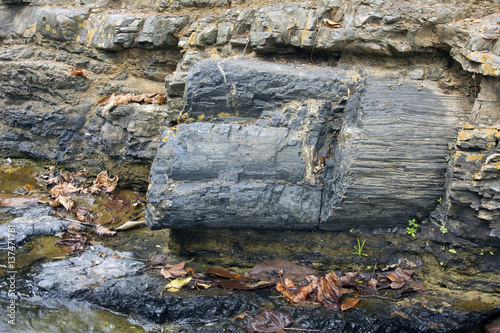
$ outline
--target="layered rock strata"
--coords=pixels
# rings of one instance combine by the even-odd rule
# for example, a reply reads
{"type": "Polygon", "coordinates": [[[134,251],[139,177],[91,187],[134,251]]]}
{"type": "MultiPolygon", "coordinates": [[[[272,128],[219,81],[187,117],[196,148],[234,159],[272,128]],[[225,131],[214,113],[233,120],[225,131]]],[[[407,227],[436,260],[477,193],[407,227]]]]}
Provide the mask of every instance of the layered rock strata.
{"type": "MultiPolygon", "coordinates": [[[[313,152],[313,169],[319,168],[307,181],[296,181],[300,174],[290,181],[296,186],[303,186],[301,182],[321,188],[312,192],[321,192],[320,209],[315,208],[311,222],[307,223],[328,230],[345,229],[352,223],[348,216],[353,209],[361,220],[356,222],[373,230],[376,216],[392,225],[403,225],[409,218],[423,221],[439,200],[443,200],[430,223],[430,236],[440,236],[440,226],[449,229],[457,237],[492,242],[499,238],[494,231],[497,217],[492,204],[485,204],[490,208],[455,209],[453,184],[461,181],[461,167],[448,167],[444,186],[441,176],[444,162],[437,157],[444,153],[444,140],[424,153],[428,134],[432,142],[437,134],[427,129],[432,124],[436,132],[442,132],[441,140],[455,136],[453,127],[458,117],[478,127],[495,125],[499,120],[499,1],[436,1],[431,6],[427,0],[404,2],[369,0],[270,1],[225,1],[225,0],[147,1],[107,2],[106,0],[62,1],[62,0],[0,0],[0,153],[2,157],[27,157],[96,173],[104,169],[119,175],[121,184],[146,189],[149,168],[163,137],[162,133],[182,121],[214,122],[214,128],[231,125],[243,134],[252,121],[260,128],[277,128],[276,134],[301,132],[278,120],[278,110],[285,108],[311,110],[309,99],[317,99],[319,110],[326,112],[328,120],[317,120],[318,131],[333,134],[334,158],[331,147],[319,138],[313,152]],[[207,57],[221,61],[243,55],[258,60],[323,66],[325,72],[353,72],[361,82],[339,98],[349,97],[347,111],[344,111],[344,99],[337,110],[331,108],[306,90],[274,94],[272,87],[255,78],[249,85],[264,83],[254,90],[235,83],[233,91],[222,95],[225,101],[216,100],[219,110],[206,103],[188,70],[207,57]],[[113,93],[168,93],[167,103],[162,105],[119,105],[104,113],[96,102],[113,93]],[[397,119],[382,104],[371,110],[369,104],[374,93],[397,105],[402,101],[389,94],[398,91],[411,103],[422,98],[423,109],[412,106],[410,114],[402,105],[396,113],[407,127],[397,125],[397,119]],[[409,151],[417,151],[416,157],[395,146],[408,135],[418,147],[411,147],[409,151]],[[436,108],[442,108],[442,112],[426,111],[430,96],[438,95],[436,108]],[[459,93],[474,104],[465,115],[460,105],[459,93]],[[219,113],[240,117],[235,124],[217,120],[219,113]],[[380,125],[395,136],[372,136],[373,131],[382,133],[380,125]],[[395,119],[394,123],[377,124],[375,118],[395,119]],[[394,189],[400,182],[404,188],[414,187],[403,194],[394,189]],[[72,69],[83,69],[86,76],[72,76],[72,69]],[[360,113],[361,121],[349,123],[349,117],[360,113]],[[362,213],[355,208],[363,200],[367,209],[362,213]],[[456,111],[452,118],[447,117],[451,109],[456,111]],[[471,230],[480,230],[480,235],[470,234],[471,230]],[[184,109],[186,118],[177,118],[184,109]],[[390,175],[384,180],[375,174],[390,175]]],[[[294,163],[301,166],[293,170],[305,170],[312,165],[302,151],[293,153],[294,163]]],[[[489,186],[480,200],[496,200],[496,186],[489,186]]],[[[198,77],[207,85],[213,84],[224,90],[230,87],[210,80],[210,77],[198,77]]],[[[285,216],[276,206],[268,212],[277,221],[285,216]]],[[[287,120],[303,121],[298,111],[288,111],[287,120]]],[[[478,193],[473,185],[458,191],[474,197],[478,193]]],[[[474,152],[491,157],[493,148],[478,148],[474,152]]],[[[188,127],[178,126],[179,138],[190,136],[188,127]]],[[[489,172],[490,184],[498,180],[498,172],[489,172]]],[[[302,141],[287,141],[293,147],[305,147],[302,141]]],[[[223,74],[213,71],[215,78],[224,80],[223,74]]],[[[231,61],[221,63],[221,68],[229,68],[231,61]]],[[[280,87],[280,78],[269,83],[280,87]]],[[[480,171],[486,159],[475,167],[480,171]]],[[[297,215],[297,209],[286,208],[297,215]]]]}
{"type": "Polygon", "coordinates": [[[166,131],[152,167],[148,195],[149,222],[152,227],[216,227],[344,230],[361,220],[365,227],[393,227],[407,224],[408,219],[428,216],[443,195],[448,147],[460,118],[466,115],[469,104],[463,96],[447,94],[432,81],[398,81],[383,79],[358,80],[357,76],[347,71],[239,60],[208,60],[198,63],[188,74],[184,119],[192,119],[193,123],[179,124],[176,129],[166,131]],[[216,123],[199,122],[195,120],[210,120],[216,123]]]}

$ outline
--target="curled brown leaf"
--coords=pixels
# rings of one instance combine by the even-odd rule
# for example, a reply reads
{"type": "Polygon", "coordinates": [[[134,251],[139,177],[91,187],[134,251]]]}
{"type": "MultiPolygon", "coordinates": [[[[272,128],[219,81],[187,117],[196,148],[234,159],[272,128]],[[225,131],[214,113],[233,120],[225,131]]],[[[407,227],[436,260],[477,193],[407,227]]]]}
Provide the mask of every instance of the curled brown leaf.
{"type": "Polygon", "coordinates": [[[116,233],[116,231],[113,231],[108,228],[101,225],[98,225],[94,227],[92,231],[97,235],[100,236],[114,236],[116,233]]]}
{"type": "Polygon", "coordinates": [[[85,78],[89,78],[88,77],[86,73],[85,69],[81,68],[75,68],[71,69],[71,76],[81,76],[85,78]]]}
{"type": "Polygon", "coordinates": [[[240,282],[248,282],[251,281],[247,278],[238,273],[233,272],[225,269],[209,269],[205,271],[205,275],[209,275],[221,277],[240,282]]]}
{"type": "Polygon", "coordinates": [[[154,93],[156,94],[123,94],[121,95],[114,93],[113,94],[104,98],[97,102],[97,106],[103,106],[102,115],[107,116],[112,108],[120,104],[127,104],[131,102],[135,102],[145,104],[162,104],[166,102],[166,94],[154,93]]]}

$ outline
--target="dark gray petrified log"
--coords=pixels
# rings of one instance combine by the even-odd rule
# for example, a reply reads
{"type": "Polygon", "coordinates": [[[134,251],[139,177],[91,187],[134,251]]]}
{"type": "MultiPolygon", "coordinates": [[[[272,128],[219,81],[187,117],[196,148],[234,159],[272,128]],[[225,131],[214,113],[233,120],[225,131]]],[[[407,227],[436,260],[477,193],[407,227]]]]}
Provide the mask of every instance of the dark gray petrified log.
{"type": "Polygon", "coordinates": [[[372,228],[402,226],[407,225],[409,219],[426,217],[437,206],[439,198],[444,196],[444,187],[447,161],[449,153],[448,144],[457,133],[456,126],[461,119],[465,119],[469,105],[464,96],[445,94],[434,81],[395,81],[380,79],[367,79],[364,86],[347,103],[343,125],[337,144],[335,157],[326,161],[324,180],[325,185],[320,229],[333,230],[349,229],[354,226],[372,228]]]}
{"type": "Polygon", "coordinates": [[[194,227],[316,229],[335,230],[356,227],[390,227],[407,224],[408,219],[428,214],[435,206],[443,191],[448,141],[455,133],[454,127],[464,110],[462,97],[442,94],[435,83],[424,81],[397,82],[380,79],[361,81],[352,73],[334,69],[238,60],[204,60],[189,72],[186,93],[185,117],[213,122],[195,122],[182,124],[165,132],[151,171],[147,216],[150,227],[190,228],[194,227]]]}

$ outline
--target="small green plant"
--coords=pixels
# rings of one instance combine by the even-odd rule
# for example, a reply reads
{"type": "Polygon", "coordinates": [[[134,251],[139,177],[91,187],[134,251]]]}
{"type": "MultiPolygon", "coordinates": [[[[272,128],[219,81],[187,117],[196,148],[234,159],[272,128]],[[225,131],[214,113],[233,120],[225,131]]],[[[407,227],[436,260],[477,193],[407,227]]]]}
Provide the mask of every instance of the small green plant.
{"type": "Polygon", "coordinates": [[[449,162],[450,160],[450,156],[446,156],[445,159],[446,162],[449,162]]]}
{"type": "Polygon", "coordinates": [[[411,237],[415,237],[415,235],[419,226],[419,224],[417,224],[415,219],[413,219],[408,221],[409,225],[407,228],[407,234],[413,236],[411,237]]]}
{"type": "Polygon", "coordinates": [[[447,233],[448,231],[446,227],[442,226],[441,225],[440,230],[443,235],[447,233]]]}
{"type": "Polygon", "coordinates": [[[359,239],[359,237],[357,237],[357,241],[358,245],[356,246],[355,244],[354,248],[356,251],[357,252],[352,253],[357,255],[361,258],[363,256],[367,256],[367,254],[363,253],[363,248],[365,244],[366,240],[365,240],[361,243],[359,239]]]}
{"type": "Polygon", "coordinates": [[[443,200],[441,196],[437,201],[438,201],[438,204],[442,204],[443,200]]]}
{"type": "Polygon", "coordinates": [[[456,254],[457,253],[455,249],[449,249],[448,251],[453,254],[456,254]]]}
{"type": "Polygon", "coordinates": [[[351,233],[355,232],[354,231],[354,228],[352,228],[348,231],[351,233]]]}

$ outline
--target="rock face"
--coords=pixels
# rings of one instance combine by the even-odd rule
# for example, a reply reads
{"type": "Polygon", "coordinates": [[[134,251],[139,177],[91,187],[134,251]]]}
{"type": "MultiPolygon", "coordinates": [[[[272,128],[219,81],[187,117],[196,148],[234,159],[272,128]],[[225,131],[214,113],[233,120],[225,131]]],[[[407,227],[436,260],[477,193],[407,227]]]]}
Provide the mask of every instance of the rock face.
{"type": "Polygon", "coordinates": [[[186,286],[179,292],[169,292],[165,290],[166,279],[146,268],[144,263],[130,258],[131,254],[113,250],[100,245],[95,245],[78,257],[67,257],[59,261],[43,264],[34,280],[42,295],[65,299],[69,297],[87,301],[102,307],[127,314],[131,313],[138,317],[159,324],[179,325],[190,332],[242,332],[251,319],[257,314],[264,304],[272,305],[274,310],[293,314],[297,327],[304,329],[333,332],[347,332],[353,329],[364,332],[395,331],[421,331],[423,327],[434,327],[431,331],[452,329],[466,331],[498,313],[498,307],[475,301],[465,301],[448,296],[413,296],[402,298],[402,302],[415,302],[410,311],[398,302],[385,302],[379,299],[372,298],[365,300],[365,308],[352,308],[344,314],[319,307],[294,306],[292,312],[289,304],[275,291],[233,292],[214,287],[204,290],[189,290],[186,286]],[[392,314],[397,311],[410,319],[401,320],[392,314]],[[231,320],[242,313],[247,313],[249,317],[236,320],[231,320]],[[479,313],[477,306],[483,307],[479,313]],[[476,307],[467,306],[469,302],[476,307]]]}
{"type": "Polygon", "coordinates": [[[492,147],[466,148],[453,144],[458,121],[466,121],[477,130],[496,125],[499,120],[500,54],[498,0],[472,1],[429,1],[321,0],[310,2],[262,0],[254,2],[239,0],[117,1],[0,0],[0,156],[40,159],[72,169],[85,167],[90,174],[106,169],[120,177],[122,185],[146,189],[150,166],[161,143],[151,176],[149,215],[151,227],[178,226],[292,228],[347,230],[354,223],[361,228],[404,226],[410,218],[424,222],[430,214],[429,234],[440,236],[439,229],[444,226],[457,239],[497,243],[496,209],[498,172],[491,168],[498,145],[498,138],[492,147]],[[120,104],[105,113],[96,103],[110,94],[166,93],[165,105],[120,104]],[[485,155],[474,167],[453,156],[455,151],[485,155]],[[489,167],[487,179],[463,178],[463,173],[482,173],[483,168],[489,167]],[[74,69],[81,69],[85,76],[71,75],[74,69]]]}
{"type": "Polygon", "coordinates": [[[150,220],[153,227],[187,227],[187,222],[192,221],[191,226],[211,227],[292,228],[316,229],[320,212],[321,188],[314,172],[316,151],[328,150],[328,138],[336,124],[342,108],[337,107],[348,95],[357,83],[355,73],[287,65],[279,65],[261,62],[230,60],[205,60],[195,66],[188,76],[185,116],[211,120],[218,119],[219,123],[201,123],[181,124],[174,130],[166,131],[151,171],[151,187],[148,193],[150,220]]]}
{"type": "Polygon", "coordinates": [[[498,176],[500,168],[500,151],[498,143],[500,139],[500,126],[474,126],[467,124],[459,131],[456,142],[456,149],[451,156],[450,169],[454,176],[452,180],[448,183],[447,192],[449,196],[449,205],[446,219],[444,224],[453,234],[465,237],[473,233],[491,245],[497,245],[500,234],[500,182],[498,176]]]}
{"type": "Polygon", "coordinates": [[[437,205],[438,199],[444,195],[444,190],[448,144],[456,133],[456,126],[461,118],[466,116],[469,105],[464,97],[459,95],[448,95],[432,81],[397,81],[374,79],[368,79],[363,88],[348,101],[342,127],[335,150],[337,152],[334,158],[326,160],[325,174],[323,180],[326,189],[323,198],[321,229],[347,230],[358,221],[363,221],[363,225],[372,228],[402,226],[407,225],[409,219],[426,217],[437,205]]]}
{"type": "Polygon", "coordinates": [[[383,227],[403,226],[413,217],[425,217],[434,209],[443,193],[448,147],[460,117],[465,115],[469,103],[461,95],[447,95],[432,81],[399,81],[371,78],[361,83],[353,73],[326,69],[236,60],[209,60],[198,63],[188,74],[186,93],[185,118],[216,120],[216,124],[197,122],[178,125],[175,130],[166,131],[151,171],[148,209],[150,226],[181,228],[195,227],[268,228],[343,230],[363,220],[363,227],[383,227]]]}

